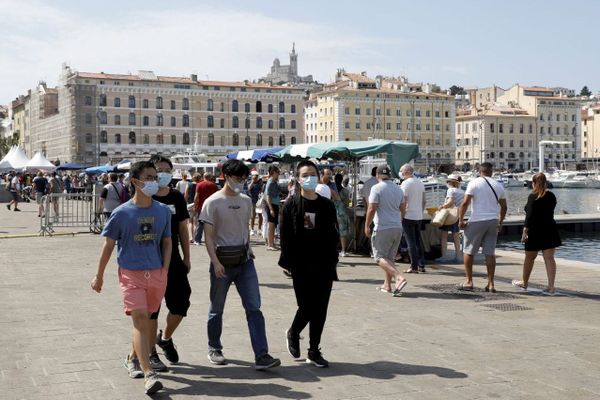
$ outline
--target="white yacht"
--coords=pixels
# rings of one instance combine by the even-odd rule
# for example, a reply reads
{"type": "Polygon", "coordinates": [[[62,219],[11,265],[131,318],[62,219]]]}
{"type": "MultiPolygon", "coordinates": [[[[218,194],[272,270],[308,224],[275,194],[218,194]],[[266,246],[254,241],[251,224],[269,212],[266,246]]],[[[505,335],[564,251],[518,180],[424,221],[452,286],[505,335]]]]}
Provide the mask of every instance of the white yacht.
{"type": "Polygon", "coordinates": [[[554,174],[548,179],[551,183],[554,188],[600,188],[600,180],[596,179],[592,176],[588,176],[588,172],[563,171],[559,171],[554,174]]]}

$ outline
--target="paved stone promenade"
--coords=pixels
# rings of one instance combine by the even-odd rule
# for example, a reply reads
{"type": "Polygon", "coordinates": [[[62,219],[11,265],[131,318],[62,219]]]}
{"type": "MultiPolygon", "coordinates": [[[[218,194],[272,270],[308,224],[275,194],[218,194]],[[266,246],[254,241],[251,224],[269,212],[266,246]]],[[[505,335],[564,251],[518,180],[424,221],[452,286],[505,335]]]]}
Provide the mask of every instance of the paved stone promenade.
{"type": "MultiPolygon", "coordinates": [[[[291,358],[286,352],[284,332],[290,324],[296,307],[291,283],[276,265],[277,254],[256,246],[257,264],[271,354],[282,359],[282,367],[260,373],[251,368],[253,360],[243,309],[235,289],[231,290],[225,313],[223,341],[229,365],[211,366],[206,357],[206,319],[208,303],[208,263],[204,246],[192,248],[192,308],[175,337],[182,361],[162,376],[166,389],[155,397],[166,398],[343,399],[600,399],[600,268],[587,264],[559,261],[557,286],[562,296],[544,297],[535,291],[522,293],[510,286],[510,280],[519,277],[522,259],[519,253],[500,252],[496,295],[479,290],[471,294],[456,293],[451,286],[463,279],[460,265],[430,265],[427,274],[411,275],[403,297],[395,298],[375,290],[383,275],[367,257],[346,257],[338,268],[341,281],[334,284],[329,316],[322,343],[324,355],[331,361],[330,369],[318,369],[291,358]]],[[[96,235],[84,234],[72,236],[0,238],[0,399],[144,399],[142,380],[129,379],[121,363],[130,346],[130,321],[123,315],[114,257],[105,277],[105,288],[99,296],[90,289],[89,282],[95,271],[102,238],[96,235]]],[[[24,204],[22,214],[0,209],[0,235],[36,233],[39,226],[33,204],[24,204]]],[[[545,281],[545,268],[538,264],[531,282],[540,289],[545,281]]],[[[476,286],[482,287],[484,267],[478,264],[476,286]]]]}

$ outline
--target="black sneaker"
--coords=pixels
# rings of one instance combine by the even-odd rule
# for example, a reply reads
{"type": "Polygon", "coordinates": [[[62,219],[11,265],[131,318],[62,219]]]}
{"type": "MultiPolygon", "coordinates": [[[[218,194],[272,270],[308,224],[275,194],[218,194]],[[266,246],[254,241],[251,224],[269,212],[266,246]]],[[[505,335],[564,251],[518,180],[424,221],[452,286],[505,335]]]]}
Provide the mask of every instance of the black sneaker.
{"type": "Polygon", "coordinates": [[[149,357],[150,365],[153,371],[160,372],[164,372],[168,371],[168,369],[166,365],[161,361],[157,353],[153,352],[149,357]]]}
{"type": "Polygon", "coordinates": [[[17,208],[15,208],[14,211],[16,212],[20,212],[21,210],[17,208]]]}
{"type": "Polygon", "coordinates": [[[329,366],[329,362],[325,359],[323,358],[321,353],[320,350],[308,350],[308,355],[306,359],[306,363],[309,363],[314,365],[319,368],[325,368],[329,366]]]}
{"type": "Polygon", "coordinates": [[[6,206],[9,211],[11,209],[11,205],[9,204],[6,205],[6,206]]]}
{"type": "Polygon", "coordinates": [[[419,266],[418,268],[418,272],[421,273],[426,273],[426,271],[425,266],[419,266]]]}
{"type": "Polygon", "coordinates": [[[261,356],[257,359],[256,358],[255,369],[258,370],[264,370],[275,367],[279,366],[282,362],[278,359],[274,358],[267,353],[261,356]]]}
{"type": "Polygon", "coordinates": [[[179,359],[178,353],[171,337],[169,340],[162,340],[162,329],[158,334],[156,339],[156,343],[163,351],[166,359],[171,363],[178,363],[179,359]]]}
{"type": "Polygon", "coordinates": [[[295,358],[299,358],[301,354],[300,347],[300,336],[291,332],[291,328],[286,331],[286,338],[287,348],[290,355],[295,358]]]}

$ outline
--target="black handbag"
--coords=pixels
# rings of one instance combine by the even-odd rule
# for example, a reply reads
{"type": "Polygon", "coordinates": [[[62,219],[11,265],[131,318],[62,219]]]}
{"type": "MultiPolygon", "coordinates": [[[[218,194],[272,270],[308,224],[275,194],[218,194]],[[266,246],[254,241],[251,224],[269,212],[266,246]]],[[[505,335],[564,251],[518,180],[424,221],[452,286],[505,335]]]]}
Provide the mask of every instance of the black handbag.
{"type": "Polygon", "coordinates": [[[233,267],[238,266],[245,263],[248,259],[249,248],[247,244],[246,245],[228,246],[218,246],[216,250],[216,254],[219,261],[224,267],[233,267]]]}

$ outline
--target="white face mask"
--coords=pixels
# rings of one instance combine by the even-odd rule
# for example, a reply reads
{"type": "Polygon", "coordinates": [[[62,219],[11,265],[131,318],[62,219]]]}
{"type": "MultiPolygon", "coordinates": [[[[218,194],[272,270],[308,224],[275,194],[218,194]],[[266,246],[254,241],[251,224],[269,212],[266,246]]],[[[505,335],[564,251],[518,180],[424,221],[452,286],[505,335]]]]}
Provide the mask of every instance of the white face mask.
{"type": "Polygon", "coordinates": [[[230,188],[232,190],[237,194],[241,193],[243,189],[244,183],[244,182],[239,183],[230,178],[227,178],[226,180],[227,184],[230,188]]]}

